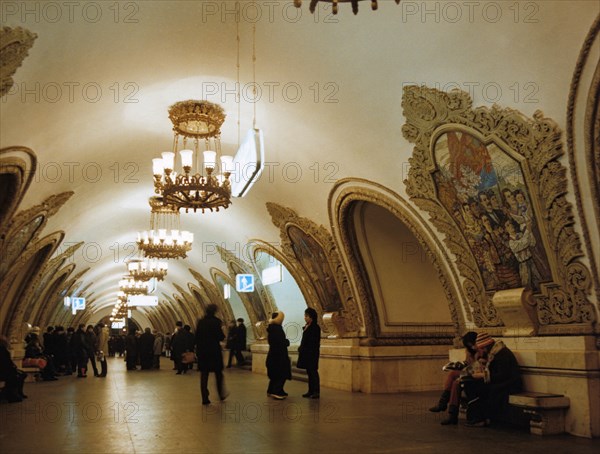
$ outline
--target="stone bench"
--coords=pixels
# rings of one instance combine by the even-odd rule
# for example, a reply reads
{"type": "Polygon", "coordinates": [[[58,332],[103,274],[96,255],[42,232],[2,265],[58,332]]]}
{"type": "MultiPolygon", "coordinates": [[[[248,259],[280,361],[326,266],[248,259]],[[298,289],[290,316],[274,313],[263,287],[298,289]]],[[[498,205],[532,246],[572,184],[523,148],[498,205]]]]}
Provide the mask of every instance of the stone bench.
{"type": "Polygon", "coordinates": [[[27,374],[27,376],[25,380],[26,384],[28,382],[36,382],[40,380],[41,378],[41,372],[39,368],[37,367],[21,367],[20,370],[21,370],[27,374]]]}
{"type": "Polygon", "coordinates": [[[570,399],[564,395],[533,392],[524,392],[517,394],[509,395],[509,403],[511,407],[519,409],[526,415],[529,422],[529,427],[530,433],[538,435],[547,435],[560,434],[565,432],[565,414],[570,405],[570,399]]]}

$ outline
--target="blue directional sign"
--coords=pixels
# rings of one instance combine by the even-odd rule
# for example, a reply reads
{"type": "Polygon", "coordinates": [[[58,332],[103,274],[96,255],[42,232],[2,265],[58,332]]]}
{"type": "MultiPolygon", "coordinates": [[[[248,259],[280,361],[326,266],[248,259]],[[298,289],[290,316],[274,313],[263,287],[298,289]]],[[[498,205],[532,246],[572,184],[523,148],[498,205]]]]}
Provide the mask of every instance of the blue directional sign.
{"type": "Polygon", "coordinates": [[[79,297],[72,297],[71,300],[72,308],[75,310],[84,310],[85,308],[85,298],[79,297]]]}
{"type": "Polygon", "coordinates": [[[254,292],[254,275],[250,274],[236,274],[236,290],[239,292],[254,292]]]}

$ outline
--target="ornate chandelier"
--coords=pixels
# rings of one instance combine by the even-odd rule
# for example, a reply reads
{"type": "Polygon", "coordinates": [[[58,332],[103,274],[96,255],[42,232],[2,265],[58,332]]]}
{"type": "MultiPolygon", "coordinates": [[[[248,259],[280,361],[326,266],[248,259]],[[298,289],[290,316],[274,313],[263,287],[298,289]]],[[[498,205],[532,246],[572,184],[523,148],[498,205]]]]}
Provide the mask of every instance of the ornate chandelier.
{"type": "Polygon", "coordinates": [[[138,281],[148,281],[153,278],[159,280],[163,280],[167,273],[168,267],[168,263],[165,261],[159,261],[156,259],[133,259],[126,262],[129,274],[138,281]]]}
{"type": "Polygon", "coordinates": [[[119,299],[112,311],[111,316],[111,321],[118,320],[126,319],[128,315],[128,306],[126,300],[124,303],[123,301],[119,299]]]}
{"type": "Polygon", "coordinates": [[[221,106],[204,100],[188,100],[176,103],[169,108],[169,117],[173,125],[174,136],[173,151],[162,152],[162,158],[153,158],[153,169],[155,193],[161,196],[165,205],[172,205],[177,210],[181,209],[198,211],[226,209],[231,203],[231,186],[229,178],[233,167],[233,158],[229,156],[221,156],[220,129],[226,116],[221,106]],[[181,135],[183,148],[179,152],[181,161],[182,173],[175,172],[175,162],[181,135]],[[220,157],[220,174],[216,174],[217,161],[220,157]],[[200,153],[203,147],[203,164],[200,163],[200,153]],[[192,142],[193,149],[188,149],[188,142],[192,142]]]}
{"type": "MultiPolygon", "coordinates": [[[[332,11],[334,15],[338,13],[338,3],[351,3],[353,12],[356,15],[358,12],[358,2],[362,0],[311,0],[309,8],[310,12],[314,13],[316,6],[319,2],[324,2],[332,4],[332,11]]],[[[372,10],[377,10],[378,6],[377,0],[371,0],[371,6],[372,10]]],[[[300,8],[302,4],[302,0],[294,0],[294,5],[298,8],[300,8]]],[[[400,0],[395,0],[398,5],[400,2],[400,0]]]]}
{"type": "Polygon", "coordinates": [[[148,294],[148,287],[147,283],[135,280],[133,276],[127,274],[124,278],[119,281],[119,287],[120,291],[127,295],[144,295],[148,294]]]}
{"type": "Polygon", "coordinates": [[[164,205],[162,197],[152,197],[148,200],[151,207],[151,219],[149,231],[138,232],[137,246],[147,258],[168,259],[181,258],[185,258],[191,249],[193,241],[193,233],[180,230],[180,216],[178,210],[169,205],[164,205]]]}

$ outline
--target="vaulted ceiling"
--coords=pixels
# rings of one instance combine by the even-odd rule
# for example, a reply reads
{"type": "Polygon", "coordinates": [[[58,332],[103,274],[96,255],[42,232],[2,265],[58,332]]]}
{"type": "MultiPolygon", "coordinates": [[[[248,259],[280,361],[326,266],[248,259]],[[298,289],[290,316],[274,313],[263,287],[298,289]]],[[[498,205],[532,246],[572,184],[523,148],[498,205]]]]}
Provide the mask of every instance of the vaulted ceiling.
{"type": "Polygon", "coordinates": [[[48,222],[44,232],[65,231],[62,253],[69,244],[85,242],[72,258],[77,270],[91,269],[80,278],[96,294],[96,310],[113,302],[119,278],[125,273],[124,262],[138,231],[149,228],[148,196],[153,195],[151,159],[171,147],[172,136],[167,107],[185,99],[205,99],[223,105],[228,116],[222,129],[224,152],[234,153],[238,139],[238,122],[242,135],[253,125],[253,101],[256,97],[256,125],[264,131],[267,168],[246,198],[236,199],[228,210],[215,213],[182,214],[182,226],[196,235],[193,249],[186,260],[171,261],[167,280],[160,284],[160,292],[170,295],[194,280],[189,267],[210,279],[210,267],[226,269],[215,246],[221,246],[242,257],[248,240],[259,239],[277,245],[280,236],[265,207],[266,201],[288,206],[317,223],[328,225],[327,202],[332,183],[344,177],[372,179],[402,195],[412,147],[402,136],[402,90],[404,85],[423,84],[447,91],[456,88],[470,92],[476,105],[499,105],[516,109],[531,117],[538,108],[564,128],[569,86],[579,50],[599,7],[596,1],[484,2],[469,6],[466,2],[380,2],[378,11],[372,12],[366,3],[356,17],[345,4],[336,17],[323,5],[312,16],[306,7],[296,10],[290,2],[242,2],[239,26],[240,43],[241,116],[235,98],[238,30],[233,2],[155,1],[83,4],[54,10],[37,3],[39,10],[24,11],[24,2],[14,3],[16,10],[3,8],[2,25],[25,27],[38,36],[16,76],[13,88],[0,102],[0,147],[19,145],[33,149],[38,158],[38,172],[19,209],[32,207],[54,194],[72,190],[74,194],[48,222]],[[256,28],[256,96],[252,92],[253,24],[256,28]]]}

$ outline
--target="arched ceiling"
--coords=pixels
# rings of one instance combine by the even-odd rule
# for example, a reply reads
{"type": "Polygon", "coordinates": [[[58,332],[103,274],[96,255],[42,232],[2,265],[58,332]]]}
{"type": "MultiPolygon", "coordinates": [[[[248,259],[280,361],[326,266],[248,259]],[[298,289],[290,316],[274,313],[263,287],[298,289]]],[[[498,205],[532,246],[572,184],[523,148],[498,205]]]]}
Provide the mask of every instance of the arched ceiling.
{"type": "Polygon", "coordinates": [[[261,90],[256,107],[256,123],[264,132],[267,168],[248,196],[234,201],[230,208],[215,214],[182,214],[182,226],[196,235],[193,249],[186,260],[170,261],[168,278],[159,284],[159,292],[170,295],[194,279],[187,268],[194,268],[208,278],[211,266],[227,271],[215,246],[222,246],[240,256],[250,238],[278,244],[279,232],[272,224],[264,204],[269,201],[288,206],[318,223],[327,225],[327,194],[335,181],[349,176],[374,180],[403,195],[411,147],[401,135],[403,120],[400,102],[404,85],[418,83],[446,90],[460,88],[470,92],[476,105],[491,105],[493,101],[531,116],[538,108],[564,128],[567,97],[573,70],[584,37],[600,8],[596,1],[484,2],[478,7],[452,1],[453,11],[443,2],[431,2],[427,14],[424,2],[381,2],[375,13],[365,3],[356,17],[341,3],[339,16],[331,16],[323,5],[313,17],[305,6],[297,11],[290,2],[255,2],[261,17],[243,7],[239,29],[241,40],[240,69],[242,88],[241,118],[234,97],[237,52],[234,2],[121,2],[118,18],[114,3],[95,2],[94,12],[78,4],[71,13],[65,5],[58,20],[55,12],[38,5],[38,13],[23,14],[24,2],[15,3],[17,12],[3,15],[3,25],[25,27],[39,36],[16,75],[14,88],[0,101],[0,146],[22,145],[33,149],[39,158],[38,173],[20,208],[25,209],[56,193],[75,191],[68,203],[49,221],[45,231],[65,230],[66,237],[61,249],[83,240],[85,244],[72,258],[78,269],[92,268],[82,277],[102,314],[116,292],[119,278],[125,273],[124,259],[132,250],[137,230],[148,229],[150,216],[147,198],[153,194],[151,159],[170,147],[172,138],[167,106],[185,99],[205,99],[223,105],[228,115],[221,133],[225,152],[233,153],[237,143],[239,118],[242,134],[252,126],[252,21],[256,23],[256,81],[261,90]]]}

